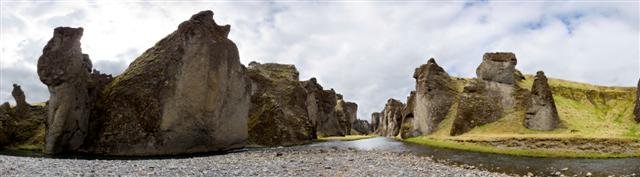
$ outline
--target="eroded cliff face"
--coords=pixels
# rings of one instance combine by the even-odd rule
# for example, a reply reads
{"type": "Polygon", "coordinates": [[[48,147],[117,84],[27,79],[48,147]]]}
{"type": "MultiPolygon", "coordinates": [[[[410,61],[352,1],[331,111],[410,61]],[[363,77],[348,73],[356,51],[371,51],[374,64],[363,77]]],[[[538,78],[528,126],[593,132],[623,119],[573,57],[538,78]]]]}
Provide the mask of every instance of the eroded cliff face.
{"type": "Polygon", "coordinates": [[[12,94],[16,103],[16,107],[11,107],[8,102],[6,102],[0,106],[0,149],[6,147],[12,149],[19,149],[22,147],[39,148],[43,146],[45,133],[45,122],[47,119],[47,109],[45,104],[40,104],[32,105],[26,102],[26,95],[19,85],[14,84],[12,94]]]}
{"type": "Polygon", "coordinates": [[[60,153],[64,151],[76,151],[82,146],[88,133],[89,123],[89,117],[92,107],[92,103],[90,102],[88,86],[92,65],[88,55],[82,53],[80,46],[80,39],[83,33],[83,28],[58,27],[54,29],[54,34],[43,50],[42,56],[38,59],[37,70],[41,81],[48,86],[50,94],[49,105],[44,153],[51,154],[60,153]]]}
{"type": "Polygon", "coordinates": [[[358,119],[353,123],[351,131],[351,135],[367,135],[371,133],[371,126],[368,121],[358,119]]]}
{"type": "Polygon", "coordinates": [[[560,121],[556,107],[553,97],[552,91],[547,82],[547,78],[542,71],[538,71],[535,78],[531,91],[531,102],[524,119],[524,126],[530,129],[539,130],[552,130],[558,127],[560,123],[560,121]]]}
{"type": "Polygon", "coordinates": [[[266,146],[285,146],[302,144],[311,142],[314,128],[307,111],[307,102],[308,94],[302,85],[299,81],[299,74],[296,68],[292,65],[276,64],[272,63],[262,64],[251,62],[248,68],[248,74],[252,81],[251,104],[251,108],[249,112],[249,143],[266,146]]]}
{"type": "Polygon", "coordinates": [[[379,121],[377,129],[375,131],[376,134],[383,136],[393,137],[399,135],[400,129],[402,122],[402,116],[404,105],[403,103],[397,100],[393,99],[389,99],[386,104],[384,108],[380,113],[379,121]]]}
{"type": "Polygon", "coordinates": [[[404,134],[408,137],[431,134],[437,128],[439,124],[447,115],[456,98],[457,94],[454,87],[450,76],[431,58],[427,63],[416,69],[413,76],[416,80],[416,85],[415,100],[407,100],[410,101],[414,101],[412,110],[413,114],[413,120],[411,124],[406,124],[407,133],[404,134]]]}
{"type": "Polygon", "coordinates": [[[250,82],[246,74],[246,69],[240,62],[236,45],[227,36],[231,26],[220,26],[215,23],[212,11],[203,11],[194,15],[188,20],[180,24],[177,30],[158,42],[136,59],[125,72],[115,78],[104,90],[100,108],[103,112],[92,127],[93,137],[84,150],[89,153],[115,155],[160,155],[204,152],[224,150],[243,147],[248,136],[247,121],[250,104],[250,82]]]}
{"type": "Polygon", "coordinates": [[[517,61],[513,53],[486,53],[483,57],[483,61],[476,71],[479,79],[474,79],[465,85],[463,92],[460,96],[458,106],[456,109],[457,114],[450,132],[451,135],[459,135],[469,131],[475,127],[494,122],[502,118],[505,114],[520,111],[524,111],[528,106],[530,94],[528,90],[521,88],[515,83],[525,78],[515,68],[517,61]]]}

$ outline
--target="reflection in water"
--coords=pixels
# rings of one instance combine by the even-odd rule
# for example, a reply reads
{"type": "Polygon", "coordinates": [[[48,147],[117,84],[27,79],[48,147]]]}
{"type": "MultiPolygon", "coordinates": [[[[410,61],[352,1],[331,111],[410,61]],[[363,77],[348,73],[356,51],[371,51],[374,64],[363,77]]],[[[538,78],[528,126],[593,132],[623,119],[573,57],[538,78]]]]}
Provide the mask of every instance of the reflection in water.
{"type": "Polygon", "coordinates": [[[389,138],[378,137],[368,139],[352,141],[335,141],[316,143],[307,146],[322,147],[334,147],[353,148],[366,151],[375,150],[379,151],[400,152],[413,153],[419,155],[432,157],[434,160],[451,164],[468,165],[472,165],[481,169],[498,172],[524,175],[530,172],[537,175],[546,176],[550,175],[556,172],[560,172],[565,175],[573,175],[584,176],[588,171],[595,176],[622,175],[640,175],[640,158],[591,159],[551,158],[543,158],[523,157],[506,155],[482,153],[448,149],[434,148],[425,146],[402,142],[389,138]]]}

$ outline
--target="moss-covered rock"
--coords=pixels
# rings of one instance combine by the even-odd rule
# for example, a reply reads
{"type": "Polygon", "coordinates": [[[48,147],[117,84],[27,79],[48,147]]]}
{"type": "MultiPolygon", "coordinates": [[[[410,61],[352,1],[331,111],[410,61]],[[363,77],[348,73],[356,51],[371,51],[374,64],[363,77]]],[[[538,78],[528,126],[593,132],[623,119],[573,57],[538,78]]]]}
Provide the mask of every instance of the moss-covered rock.
{"type": "Polygon", "coordinates": [[[530,129],[539,130],[545,130],[547,131],[552,130],[558,127],[560,123],[560,121],[556,107],[551,89],[547,82],[547,78],[542,71],[538,71],[535,77],[534,83],[532,87],[531,102],[524,119],[524,126],[530,129]]]}
{"type": "Polygon", "coordinates": [[[377,129],[375,133],[379,135],[384,136],[392,137],[397,136],[400,132],[402,121],[402,117],[403,109],[405,105],[401,102],[397,100],[393,99],[389,99],[385,105],[384,109],[380,113],[379,124],[377,129]]]}
{"type": "Polygon", "coordinates": [[[640,79],[638,82],[638,86],[636,88],[636,101],[634,111],[635,117],[635,121],[638,123],[640,123],[640,79]]]}
{"type": "Polygon", "coordinates": [[[266,146],[283,146],[303,144],[311,142],[313,127],[307,111],[307,99],[308,95],[298,80],[299,74],[294,65],[275,64],[273,63],[261,64],[253,62],[249,64],[248,75],[252,81],[251,106],[249,113],[249,136],[248,143],[266,146]]]}
{"type": "Polygon", "coordinates": [[[308,94],[308,98],[307,100],[308,106],[307,110],[311,120],[314,125],[316,134],[318,136],[324,137],[329,136],[345,136],[347,132],[346,131],[345,122],[337,118],[338,113],[336,111],[337,99],[338,97],[336,93],[333,89],[327,90],[323,90],[323,87],[319,84],[315,78],[311,78],[310,80],[306,81],[301,81],[303,86],[306,90],[308,94]]]}
{"type": "Polygon", "coordinates": [[[45,123],[47,116],[47,109],[46,104],[29,105],[25,100],[25,95],[18,85],[14,84],[13,96],[17,103],[15,107],[11,107],[9,103],[5,103],[0,106],[0,149],[4,147],[8,149],[35,150],[42,150],[44,146],[45,123]]]}

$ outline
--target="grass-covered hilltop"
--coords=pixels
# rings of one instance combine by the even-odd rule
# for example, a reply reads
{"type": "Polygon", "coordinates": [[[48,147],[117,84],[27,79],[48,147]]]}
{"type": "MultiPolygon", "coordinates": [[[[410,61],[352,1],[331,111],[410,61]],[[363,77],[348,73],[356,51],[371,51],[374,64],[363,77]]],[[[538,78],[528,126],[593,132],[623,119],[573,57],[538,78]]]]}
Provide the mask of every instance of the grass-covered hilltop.
{"type": "Polygon", "coordinates": [[[634,106],[637,88],[631,87],[614,87],[600,86],[545,77],[543,72],[539,72],[535,75],[523,75],[514,67],[517,62],[513,53],[486,53],[477,71],[478,78],[459,78],[450,76],[432,59],[426,64],[416,69],[414,76],[416,80],[416,90],[411,93],[404,104],[392,104],[398,101],[391,99],[380,113],[372,113],[372,125],[376,134],[401,138],[408,142],[440,147],[494,153],[528,156],[551,157],[583,157],[592,158],[640,156],[640,124],[634,120],[634,106]]]}

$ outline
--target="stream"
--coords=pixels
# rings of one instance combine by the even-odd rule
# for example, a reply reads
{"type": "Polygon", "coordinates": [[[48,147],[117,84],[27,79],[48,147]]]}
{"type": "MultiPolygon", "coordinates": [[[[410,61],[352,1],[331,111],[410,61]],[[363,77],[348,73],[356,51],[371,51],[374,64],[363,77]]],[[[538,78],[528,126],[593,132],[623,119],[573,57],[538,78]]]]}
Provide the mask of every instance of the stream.
{"type": "Polygon", "coordinates": [[[549,176],[561,171],[565,175],[570,175],[585,176],[589,171],[593,176],[626,175],[640,175],[640,158],[622,158],[600,159],[560,158],[539,158],[472,152],[459,150],[436,148],[404,142],[389,138],[381,137],[377,137],[367,139],[351,141],[334,141],[315,143],[307,146],[311,146],[353,148],[358,150],[369,151],[373,150],[380,151],[386,151],[408,153],[412,153],[421,156],[428,156],[439,162],[452,165],[458,165],[473,166],[480,169],[497,172],[512,174],[526,175],[529,171],[537,176],[549,176]]]}

